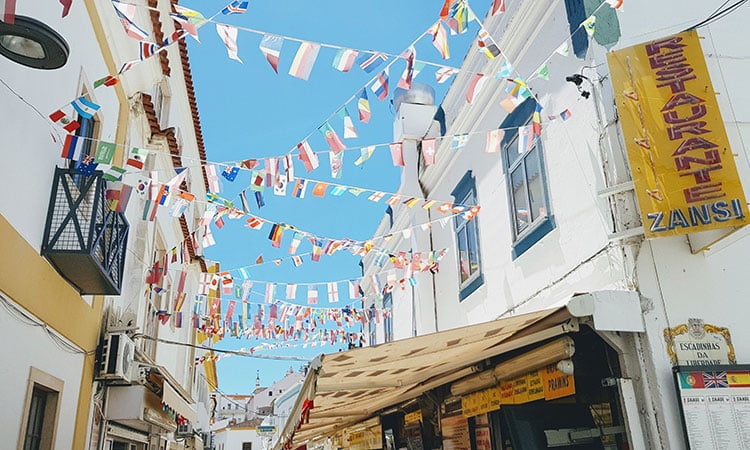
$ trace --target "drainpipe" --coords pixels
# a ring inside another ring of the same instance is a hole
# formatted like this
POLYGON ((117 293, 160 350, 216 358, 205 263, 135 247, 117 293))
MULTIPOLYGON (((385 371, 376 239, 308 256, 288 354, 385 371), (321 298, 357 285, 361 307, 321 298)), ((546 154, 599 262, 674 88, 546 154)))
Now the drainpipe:
MULTIPOLYGON (((419 182, 419 145, 421 141, 427 134, 433 123, 436 111, 434 90, 428 85, 420 83, 413 83, 412 88, 408 90, 397 88, 394 94, 394 106, 396 110, 396 116, 393 126, 394 142, 402 142, 403 157, 404 165, 402 169, 400 186, 398 192, 401 196, 422 198, 426 197, 419 182)), ((412 335, 418 335, 417 325, 416 290, 419 286, 411 286, 412 326, 412 335)), ((411 236, 411 243, 412 251, 421 248, 431 247, 432 237, 430 228, 429 239, 425 238, 418 239, 414 231, 411 236)), ((410 221, 412 227, 430 219, 426 212, 421 210, 415 211, 410 221)), ((432 295, 433 305, 436 301, 433 287, 432 295)), ((404 211, 405 205, 399 205, 400 212, 404 211)), ((437 329, 437 319, 435 314, 435 326, 437 329)))

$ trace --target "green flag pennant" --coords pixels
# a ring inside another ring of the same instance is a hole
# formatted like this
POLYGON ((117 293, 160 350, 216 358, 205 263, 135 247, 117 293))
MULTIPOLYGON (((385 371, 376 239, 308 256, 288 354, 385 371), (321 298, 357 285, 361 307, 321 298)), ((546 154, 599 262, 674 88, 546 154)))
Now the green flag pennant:
POLYGON ((95 155, 94 162, 101 164, 111 164, 115 153, 116 148, 116 144, 102 141, 100 141, 97 147, 95 155))

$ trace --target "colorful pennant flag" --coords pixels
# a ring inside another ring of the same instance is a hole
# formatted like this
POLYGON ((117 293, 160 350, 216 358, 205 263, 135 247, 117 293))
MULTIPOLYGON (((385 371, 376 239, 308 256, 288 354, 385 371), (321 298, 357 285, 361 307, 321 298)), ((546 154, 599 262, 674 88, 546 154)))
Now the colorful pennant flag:
POLYGON ((393 143, 389 144, 392 160, 394 166, 404 166, 405 164, 403 157, 403 142, 393 143))
POLYGON ((134 147, 130 150, 128 158, 126 161, 126 166, 131 167, 138 170, 143 170, 149 152, 147 149, 143 149, 134 147))
POLYGON ((342 72, 348 72, 353 65, 359 53, 357 50, 349 49, 346 48, 338 50, 335 56, 332 64, 334 68, 342 72))
POLYGON ((488 59, 493 59, 501 54, 500 50, 497 46, 495 42, 486 30, 483 27, 478 34, 477 43, 480 50, 486 55, 488 59))
POLYGON ((330 152, 329 157, 331 173, 331 178, 336 179, 341 178, 343 163, 344 152, 337 154, 330 152))
POLYGON ((97 147, 95 155, 95 162, 103 164, 111 164, 113 159, 116 148, 116 144, 103 141, 100 141, 97 147))
POLYGON ((452 76, 458 72, 458 70, 451 67, 442 67, 436 71, 436 79, 437 83, 443 83, 449 79, 452 76))
POLYGON ((581 24, 590 38, 595 33, 596 27, 596 17, 592 15, 584 20, 581 24))
POLYGON ((436 143, 436 138, 430 138, 428 139, 422 139, 422 151, 423 159, 425 166, 429 166, 435 163, 436 143))
POLYGON ((209 192, 216 194, 221 192, 221 187, 216 170, 216 166, 209 164, 204 166, 204 170, 209 186, 209 192))
POLYGON ((414 63, 416 55, 416 50, 412 45, 406 52, 406 66, 404 71, 398 83, 397 87, 404 89, 411 89, 414 75, 414 63))
POLYGON ((304 179, 297 179, 296 182, 295 187, 293 191, 293 196, 297 198, 304 198, 307 186, 306 180, 304 179))
POLYGON ((362 52, 356 59, 356 63, 367 73, 371 73, 384 62, 387 61, 387 57, 384 53, 378 52, 362 52))
POLYGON ((349 283, 349 295, 350 299, 360 298, 361 296, 361 291, 359 281, 355 280, 349 280, 348 285, 349 283))
POLYGON ((447 34, 441 22, 437 21, 429 30, 429 31, 433 38, 432 37, 433 46, 438 50, 440 54, 443 59, 450 59, 450 53, 448 45, 447 34))
POLYGON ((137 10, 136 5, 132 4, 122 3, 118 1, 113 1, 112 3, 117 15, 125 30, 127 36, 136 39, 140 41, 148 38, 149 34, 135 23, 134 18, 137 10))
POLYGON ((566 109, 560 113, 560 116, 564 122, 565 121, 568 120, 572 115, 572 114, 569 109, 566 109))
POLYGON ((225 7, 221 11, 223 15, 241 14, 246 12, 248 7, 248 1, 234 0, 225 7))
POLYGON ((555 53, 565 57, 569 56, 569 49, 568 42, 566 41, 556 48, 555 53))
POLYGON ((535 72, 536 75, 545 80, 549 81, 550 79, 549 69, 547 63, 543 63, 535 72))
POLYGON ((339 301, 338 287, 338 283, 336 282, 328 282, 327 284, 328 298, 328 302, 331 303, 335 303, 339 301))
POLYGON ((226 179, 231 182, 233 182, 236 178, 239 173, 240 169, 239 167, 233 166, 228 166, 222 171, 221 175, 226 179))
POLYGON ((150 57, 154 55, 159 48, 157 44, 151 42, 143 41, 139 41, 139 61, 143 61, 150 57))
POLYGON ((110 75, 106 76, 95 81, 94 81, 93 85, 95 89, 103 85, 103 86, 110 87, 115 85, 119 83, 119 78, 114 77, 110 75))
POLYGON ((228 57, 241 63, 243 62, 238 56, 237 35, 238 31, 237 28, 229 25, 216 23, 216 31, 227 49, 228 57))
POLYGON ((81 96, 72 102, 71 104, 74 110, 82 117, 89 119, 93 118, 93 115, 100 109, 100 105, 97 104, 85 98, 85 96, 81 96))
POLYGON ((288 254, 292 254, 296 253, 299 246, 304 236, 302 233, 295 231, 292 238, 292 241, 288 250, 288 254))
POLYGON ((358 134, 354 126, 352 120, 345 105, 337 111, 337 115, 342 118, 344 125, 344 139, 357 138, 358 134))
POLYGON ((273 224, 270 232, 268 237, 272 242, 272 246, 276 248, 280 248, 281 242, 283 235, 283 227, 279 224, 273 224))
POLYGON ((383 192, 376 191, 368 197, 368 200, 375 202, 378 202, 384 197, 385 193, 383 192))
POLYGON ((500 151, 500 147, 504 134, 504 130, 500 129, 492 130, 487 132, 485 151, 487 153, 496 153, 500 151))
POLYGON ((56 124, 60 126, 64 129, 69 133, 72 133, 80 127, 80 124, 74 119, 61 109, 56 111, 49 115, 49 118, 56 124))
POLYGON ((299 158, 303 163, 307 171, 310 172, 315 169, 319 166, 319 161, 318 157, 311 147, 307 140, 305 140, 300 143, 297 146, 299 153, 299 158))
POLYGON ((314 187, 313 190, 313 196, 321 197, 325 197, 325 193, 329 185, 328 183, 322 182, 317 182, 314 187))
POLYGON ((0 15, 1 21, 9 25, 14 25, 15 21, 16 0, 0 0, 0 15))
POLYGON ((367 94, 366 89, 362 89, 358 101, 358 107, 359 117, 360 121, 364 123, 368 123, 371 117, 370 108, 369 102, 367 94))
POLYGON ((296 296, 297 284, 290 283, 286 285, 286 299, 291 300, 297 299, 296 298, 296 296))
POLYGON ((476 73, 472 79, 467 89, 466 94, 466 98, 469 103, 472 103, 476 98, 481 90, 482 90, 488 79, 489 78, 480 73, 476 73))
POLYGON ((513 72, 514 68, 512 64, 507 60, 506 60, 501 64, 501 68, 500 71, 496 74, 496 78, 499 79, 505 78, 510 76, 513 72))
POLYGON ((334 153, 338 153, 345 149, 346 147, 328 121, 326 121, 317 129, 324 137, 329 146, 334 153))
POLYGON ((449 10, 448 18, 445 22, 451 31, 451 34, 462 34, 466 32, 468 25, 468 21, 469 11, 465 1, 459 0, 452 3, 449 10))
POLYGON ((115 181, 120 180, 122 176, 126 171, 125 169, 115 166, 109 166, 104 169, 102 178, 108 181, 115 181))
POLYGON ((538 136, 541 135, 541 115, 542 107, 538 102, 535 107, 535 110, 532 116, 532 126, 533 134, 538 136))
POLYGON ((465 134, 458 134, 454 135, 451 144, 451 148, 454 150, 458 150, 463 149, 466 145, 469 139, 469 134, 463 133, 465 134))
POLYGON ((377 146, 370 146, 359 149, 361 153, 359 158, 358 159, 354 161, 354 164, 358 166, 362 164, 370 158, 374 151, 376 147, 377 146))
POLYGON ((308 79, 320 49, 320 44, 305 41, 301 43, 290 68, 289 74, 293 76, 304 80, 308 79))
POLYGON ((278 73, 278 66, 280 59, 280 55, 284 39, 279 36, 265 34, 260 43, 259 48, 275 72, 278 73))
POLYGON ((65 139, 62 150, 61 157, 72 160, 77 160, 81 154, 84 141, 84 139, 80 139, 77 135, 72 134, 68 134, 65 139))
POLYGON ((307 299, 307 304, 317 304, 318 302, 318 294, 317 287, 315 286, 308 286, 307 299))
POLYGON ((371 89, 376 96, 382 101, 387 97, 388 93, 388 81, 389 77, 388 68, 387 68, 378 75, 375 81, 371 87, 371 89))
POLYGON ((492 13, 491 13, 493 16, 499 13, 504 13, 506 9, 506 0, 493 0, 492 9, 492 13))
POLYGON ((532 125, 528 125, 518 128, 518 154, 520 155, 524 154, 532 149, 534 145, 535 139, 532 125))

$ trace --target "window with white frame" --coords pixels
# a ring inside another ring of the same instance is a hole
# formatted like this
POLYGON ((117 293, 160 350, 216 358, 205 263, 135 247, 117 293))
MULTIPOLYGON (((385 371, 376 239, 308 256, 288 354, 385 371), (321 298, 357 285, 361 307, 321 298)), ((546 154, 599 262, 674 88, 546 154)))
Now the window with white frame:
MULTIPOLYGON (((480 258, 478 220, 475 216, 466 216, 462 213, 453 217, 456 235, 459 282, 460 289, 459 297, 462 301, 483 284, 483 277, 480 258)), ((470 207, 477 205, 477 200, 475 180, 472 171, 468 171, 459 182, 451 194, 455 198, 454 204, 470 207)))
POLYGON ((510 207, 511 229, 513 237, 513 258, 520 256, 555 227, 554 219, 551 213, 545 169, 541 136, 534 132, 531 118, 536 107, 536 102, 533 97, 526 100, 513 111, 499 127, 506 130, 502 144, 504 170, 510 207))

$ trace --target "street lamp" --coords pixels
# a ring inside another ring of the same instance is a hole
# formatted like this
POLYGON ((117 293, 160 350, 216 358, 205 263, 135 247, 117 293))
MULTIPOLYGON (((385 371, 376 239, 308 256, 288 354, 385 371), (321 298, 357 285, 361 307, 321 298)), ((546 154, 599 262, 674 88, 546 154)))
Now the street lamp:
POLYGON ((35 19, 23 16, 15 16, 15 24, 0 23, 0 54, 17 63, 33 68, 49 70, 60 68, 66 64, 69 54, 69 47, 65 40, 54 30, 45 24, 35 19))

